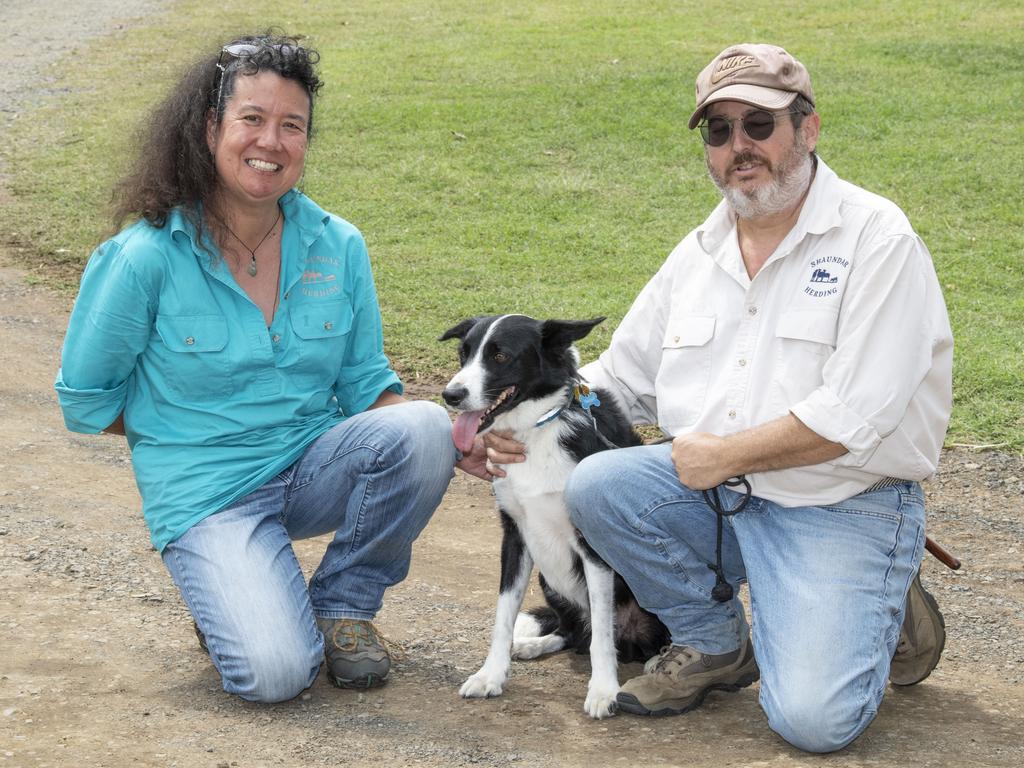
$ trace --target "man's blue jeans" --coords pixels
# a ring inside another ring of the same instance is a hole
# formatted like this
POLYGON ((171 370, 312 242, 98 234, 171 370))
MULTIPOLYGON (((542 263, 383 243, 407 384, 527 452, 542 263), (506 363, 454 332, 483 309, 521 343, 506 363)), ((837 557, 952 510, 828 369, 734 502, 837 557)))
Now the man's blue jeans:
MULTIPOLYGON (((918 483, 906 482, 828 506, 788 508, 754 497, 742 513, 724 519, 723 554, 725 577, 734 585, 744 580, 749 584, 755 655, 761 671, 760 702, 772 729, 798 748, 814 752, 834 751, 848 744, 868 726, 876 714, 887 684, 891 659, 899 639, 906 593, 921 561, 925 539, 923 494, 918 483)), ((739 599, 720 604, 710 596, 715 582, 716 515, 700 494, 681 485, 672 463, 669 443, 599 453, 585 459, 572 474, 565 494, 573 520, 590 545, 628 582, 641 605, 658 616, 671 632, 673 643, 720 655, 738 649, 749 628, 739 599)), ((736 507, 741 495, 729 489, 719 490, 726 510, 736 507)))
POLYGON ((225 690, 249 700, 270 702, 291 699, 313 683, 323 658, 323 641, 314 617, 370 619, 379 611, 386 588, 404 579, 409 569, 412 545, 438 505, 454 472, 455 453, 449 417, 441 407, 427 402, 412 402, 375 409, 349 418, 314 441, 298 461, 262 487, 196 525, 164 549, 163 559, 205 638, 225 690), (334 536, 307 587, 290 541, 334 532, 334 536))

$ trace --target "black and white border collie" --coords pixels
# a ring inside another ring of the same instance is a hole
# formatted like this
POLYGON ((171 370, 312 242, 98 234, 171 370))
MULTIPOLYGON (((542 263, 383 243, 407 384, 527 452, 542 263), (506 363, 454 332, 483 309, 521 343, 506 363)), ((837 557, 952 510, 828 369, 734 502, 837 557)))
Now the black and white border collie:
POLYGON ((526 446, 526 461, 503 466, 508 476, 493 481, 503 529, 499 596, 490 650, 483 666, 460 687, 462 697, 489 697, 501 695, 508 676, 511 658, 528 659, 570 648, 590 653, 592 672, 583 709, 595 719, 613 715, 618 689, 617 658, 625 662, 649 659, 670 641, 667 630, 656 617, 641 608, 624 582, 592 551, 572 524, 562 494, 570 472, 585 456, 607 449, 642 443, 612 399, 588 390, 578 377, 579 354, 572 343, 586 336, 603 318, 584 321, 535 320, 522 314, 470 318, 447 330, 440 339, 460 338, 459 355, 462 367, 443 390, 443 399, 457 414, 452 432, 458 449, 469 453, 475 436, 492 428, 509 432, 526 446), (547 605, 525 613, 520 612, 534 563, 547 605))

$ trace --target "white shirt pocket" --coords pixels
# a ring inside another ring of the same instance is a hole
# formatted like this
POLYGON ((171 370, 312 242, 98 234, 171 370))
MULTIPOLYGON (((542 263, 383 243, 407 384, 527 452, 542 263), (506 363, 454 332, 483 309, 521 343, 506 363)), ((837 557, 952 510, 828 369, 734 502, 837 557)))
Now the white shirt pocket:
POLYGON ((804 399, 823 383, 823 369, 836 346, 838 319, 838 309, 802 310, 788 311, 780 316, 775 331, 777 350, 776 366, 777 374, 773 378, 773 389, 780 409, 788 411, 791 407, 804 399))
POLYGON ((670 318, 663 337, 661 361, 655 381, 660 426, 671 434, 696 422, 704 406, 711 372, 711 341, 715 335, 716 315, 673 314, 670 318))

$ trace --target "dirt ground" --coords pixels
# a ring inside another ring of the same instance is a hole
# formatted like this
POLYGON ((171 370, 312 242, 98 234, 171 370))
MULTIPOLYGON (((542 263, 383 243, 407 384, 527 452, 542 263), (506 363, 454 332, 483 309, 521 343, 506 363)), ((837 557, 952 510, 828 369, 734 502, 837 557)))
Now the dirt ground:
MULTIPOLYGON (((0 766, 198 766, 216 768, 275 766, 620 766, 1019 766, 1024 764, 1024 567, 1024 464, 1018 457, 960 449, 945 452, 938 476, 927 485, 930 534, 965 562, 957 573, 926 556, 924 579, 944 610, 949 636, 941 664, 928 680, 912 689, 890 691, 873 726, 848 749, 825 758, 797 752, 771 733, 758 706, 756 685, 739 693, 710 695, 704 707, 682 718, 646 719, 622 715, 597 723, 582 713, 588 670, 587 658, 564 654, 515 665, 505 696, 487 701, 462 701, 456 690, 486 655, 497 580, 499 531, 488 486, 460 475, 416 546, 410 578, 389 592, 377 624, 406 650, 385 689, 364 693, 337 690, 322 677, 298 700, 275 706, 252 705, 223 694, 210 660, 198 648, 187 613, 144 528, 126 449, 121 438, 80 436, 65 432, 51 387, 71 300, 32 285, 9 251, 0 250, 0 709, 0 766)), ((114 31, 127 1, 88 0, 91 24, 75 27, 77 35, 114 31)), ((38 17, 41 0, 5 0, 0 20, 17 22, 19 10, 38 17)), ((316 539, 295 544, 300 560, 310 572, 326 544, 316 539)), ((16 102, 19 72, 0 89, 0 109, 16 102)), ((635 664, 620 671, 622 679, 639 672, 635 664)))

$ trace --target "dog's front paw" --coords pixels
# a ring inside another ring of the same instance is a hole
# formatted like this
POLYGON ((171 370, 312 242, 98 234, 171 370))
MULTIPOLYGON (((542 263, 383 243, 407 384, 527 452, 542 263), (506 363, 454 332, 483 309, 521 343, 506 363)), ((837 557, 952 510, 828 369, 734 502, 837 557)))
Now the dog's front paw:
POLYGON ((501 696, 505 680, 503 676, 495 676, 482 669, 467 679, 461 687, 459 693, 463 698, 485 698, 501 696))
POLYGON ((588 693, 584 705, 584 710, 591 718, 600 719, 614 715, 616 710, 616 698, 618 691, 618 687, 604 689, 592 686, 589 686, 588 693))

